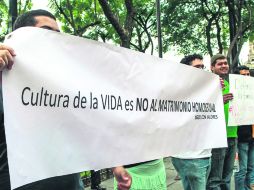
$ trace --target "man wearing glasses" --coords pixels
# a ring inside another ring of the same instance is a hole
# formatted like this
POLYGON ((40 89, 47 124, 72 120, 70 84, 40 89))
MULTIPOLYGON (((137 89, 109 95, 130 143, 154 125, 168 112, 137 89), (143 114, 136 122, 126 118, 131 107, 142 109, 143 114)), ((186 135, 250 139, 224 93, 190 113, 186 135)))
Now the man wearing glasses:
MULTIPOLYGON (((204 149, 206 150, 193 151, 185 152, 178 155, 174 155, 172 158, 172 163, 177 171, 181 178, 184 189, 185 190, 205 190, 206 186, 207 178, 209 174, 210 167, 211 149, 204 149)), ((205 67, 203 63, 203 57, 198 54, 195 54, 186 56, 179 62, 193 67, 195 67, 200 69, 204 69, 205 67)))

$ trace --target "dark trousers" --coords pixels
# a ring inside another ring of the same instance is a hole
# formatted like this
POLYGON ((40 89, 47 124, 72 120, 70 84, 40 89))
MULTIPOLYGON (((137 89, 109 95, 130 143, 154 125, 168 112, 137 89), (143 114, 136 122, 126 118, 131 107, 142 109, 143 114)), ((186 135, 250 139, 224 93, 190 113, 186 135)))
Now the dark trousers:
POLYGON ((11 189, 10 184, 9 172, 8 171, 4 172, 4 171, 0 173, 0 189, 3 190, 9 190, 11 189))
MULTIPOLYGON (((65 190, 83 190, 83 188, 81 184, 80 183, 80 179, 79 174, 73 174, 64 176, 56 177, 55 177, 43 180, 29 184, 23 186, 16 189, 14 190, 60 190, 58 189, 65 190)), ((0 190, 11 190, 10 185, 9 173, 7 172, 5 172, 0 174, 0 190)))
POLYGON ((99 186, 101 182, 100 170, 97 171, 91 170, 91 189, 97 189, 99 186))
POLYGON ((211 165, 211 169, 207 184, 207 190, 230 190, 230 186, 231 178, 233 173, 235 156, 236 152, 237 139, 235 138, 228 138, 228 147, 226 148, 217 148, 212 150, 211 165))

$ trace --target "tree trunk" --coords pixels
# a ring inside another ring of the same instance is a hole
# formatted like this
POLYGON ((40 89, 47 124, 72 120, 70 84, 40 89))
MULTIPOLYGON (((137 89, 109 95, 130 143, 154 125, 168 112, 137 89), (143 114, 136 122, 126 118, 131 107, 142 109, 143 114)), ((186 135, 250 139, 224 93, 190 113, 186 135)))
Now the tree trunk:
POLYGON ((125 4, 127 11, 125 22, 125 24, 126 25, 122 26, 121 25, 118 18, 113 14, 112 10, 109 5, 107 0, 98 0, 102 8, 105 15, 119 36, 121 41, 121 46, 123 47, 130 48, 130 45, 131 37, 133 29, 133 25, 134 21, 133 18, 135 14, 133 6, 132 0, 125 0, 125 4))
POLYGON ((210 30, 211 32, 212 19, 209 19, 208 21, 208 25, 206 27, 206 32, 207 42, 207 46, 208 52, 211 57, 213 56, 213 53, 211 45, 211 37, 210 30))
POLYGON ((228 8, 229 22, 230 40, 231 51, 228 51, 228 55, 227 56, 229 60, 229 62, 231 66, 231 73, 236 66, 237 68, 237 66, 239 62, 238 58, 236 58, 238 53, 237 46, 237 30, 236 26, 237 24, 237 20, 235 16, 236 16, 235 5, 234 0, 228 0, 226 3, 226 4, 228 8), (236 60, 234 65, 232 65, 234 59, 235 60, 236 60))
POLYGON ((18 15, 17 8, 17 0, 9 0, 9 8, 10 6, 9 10, 9 14, 11 18, 10 20, 9 27, 9 32, 13 31, 13 26, 16 19, 18 15))

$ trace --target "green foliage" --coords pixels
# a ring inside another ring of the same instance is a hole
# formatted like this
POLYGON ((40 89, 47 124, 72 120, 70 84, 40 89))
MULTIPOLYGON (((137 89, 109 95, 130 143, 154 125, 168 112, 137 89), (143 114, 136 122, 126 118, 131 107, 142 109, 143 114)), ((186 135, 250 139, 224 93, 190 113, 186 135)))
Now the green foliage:
POLYGON ((8 25, 8 8, 5 2, 3 1, 4 0, 0 1, 0 41, 1 43, 4 39, 4 37, 7 33, 8 25))
POLYGON ((80 173, 81 178, 88 177, 89 177, 91 176, 91 172, 89 171, 85 171, 80 173))
MULTIPOLYGON (((4 0, 0 0, 0 42, 2 42, 3 41, 5 36, 8 32, 8 28, 9 12, 8 14, 9 8, 9 2, 4 0)), ((18 15, 22 14, 27 11, 31 9, 32 7, 32 0, 18 0, 17 3, 18 15)))
POLYGON ((61 23, 61 27, 64 32, 82 37, 89 36, 89 38, 96 38, 96 36, 90 35, 89 34, 91 29, 100 24, 100 18, 102 13, 96 0, 78 0, 80 1, 72 0, 50 0, 50 5, 52 9, 54 14, 61 23))
MULTIPOLYGON (((177 47, 180 53, 188 54, 196 52, 213 55, 214 53, 225 52, 229 47, 231 43, 229 36, 231 28, 229 26, 229 15, 230 13, 226 2, 234 3, 236 12, 234 15, 237 19, 241 18, 240 23, 235 23, 236 29, 235 35, 242 25, 243 29, 248 23, 253 23, 253 15, 250 22, 250 17, 254 12, 253 7, 254 1, 252 0, 241 1, 244 4, 241 10, 241 14, 237 13, 239 9, 238 5, 240 1, 229 0, 226 1, 222 0, 201 0, 203 1, 191 0, 186 1, 184 0, 179 1, 177 0, 164 0, 162 4, 162 10, 164 15, 162 15, 164 51, 169 50, 171 46, 177 47)), ((242 43, 247 40, 253 31, 253 25, 239 34, 239 40, 243 34, 243 41, 237 40, 237 45, 239 52, 241 49, 242 43)))
MULTIPOLYGON (((184 54, 188 54, 196 52, 203 53, 203 54, 208 52, 207 47, 207 38, 206 29, 208 24, 208 20, 212 18, 213 14, 216 14, 216 12, 219 8, 218 2, 217 0, 211 1, 213 0, 208 1, 209 5, 202 5, 201 1, 186 1, 168 0, 163 2, 163 9, 164 15, 162 19, 164 35, 163 39, 164 43, 164 51, 169 50, 169 47, 176 46, 180 52, 184 54)), ((214 49, 218 49, 216 42, 216 33, 215 22, 213 22, 210 30, 211 34, 211 45, 214 49)))
POLYGON ((254 41, 254 15, 253 17, 254 13, 254 1, 252 0, 247 1, 249 0, 245 1, 245 7, 242 11, 242 17, 243 23, 244 23, 249 26, 247 27, 249 28, 244 34, 245 41, 247 39, 249 39, 250 41, 254 41))
MULTIPOLYGON (((188 54, 195 52, 205 54, 209 53, 211 55, 218 52, 225 52, 230 46, 230 42, 229 35, 230 31, 229 22, 229 11, 226 2, 239 2, 232 0, 204 0, 200 1, 196 0, 161 0, 161 13, 162 27, 163 49, 165 53, 172 48, 177 48, 179 53, 188 54)), ((96 40, 118 44, 122 44, 123 39, 116 30, 115 23, 110 22, 106 16, 98 0, 49 0, 52 11, 61 23, 60 25, 63 31, 67 33, 96 40)), ((157 37, 155 1, 147 0, 134 0, 130 1, 134 12, 132 29, 128 29, 126 0, 121 0, 117 1, 107 1, 110 13, 115 18, 118 25, 126 35, 130 31, 130 38, 126 38, 130 43, 130 48, 138 51, 145 52, 149 50, 152 55, 155 48, 154 41, 157 37)), ((254 12, 254 0, 244 0, 241 11, 241 21, 243 30, 241 40, 236 41, 239 48, 243 42, 249 39, 254 41, 254 17, 252 16, 254 12)), ((8 1, 0 0, 0 41, 6 35, 8 28, 8 1)), ((20 14, 32 8, 32 0, 18 0, 18 13, 20 14)), ((237 28, 241 26, 240 23, 236 23, 237 28)))
MULTIPOLYGON (((98 1, 96 0, 95 0, 96 4, 96 8, 97 18, 99 21, 101 23, 91 30, 88 31, 86 37, 95 40, 99 40, 104 42, 108 42, 109 41, 114 43, 115 44, 120 44, 120 39, 118 35, 106 17, 98 1)), ((119 10, 115 12, 117 12, 117 17, 119 18, 119 22, 123 23, 124 21, 124 17, 122 14, 123 9, 123 4, 120 3, 120 1, 110 1, 110 5, 111 4, 114 11, 115 11, 115 9, 119 8, 119 10)))
MULTIPOLYGON (((212 55, 219 52, 224 53, 230 46, 231 42, 229 38, 230 31, 229 22, 229 11, 226 2, 239 2, 232 0, 204 0, 200 1, 196 0, 161 0, 161 14, 162 26, 163 48, 165 53, 172 47, 177 49, 179 53, 188 54, 196 52, 199 53, 212 55)), ((125 4, 126 0, 112 1, 107 1, 109 8, 107 13, 112 15, 116 18, 115 23, 108 20, 98 0, 82 0, 78 1, 72 0, 50 0, 51 6, 62 25, 63 31, 72 34, 96 40, 118 44, 122 44, 123 36, 128 34, 127 27, 127 9, 125 4), (116 29, 118 27, 124 32, 121 34, 116 29)), ((131 34, 130 38, 126 37, 130 42, 130 48, 143 52, 150 50, 153 55, 154 44, 153 40, 157 40, 155 1, 147 0, 132 0, 132 5, 135 13, 133 17, 134 21, 133 28, 129 30, 131 34)), ((254 0, 246 0, 241 11, 242 23, 252 23, 243 33, 243 39, 237 41, 237 45, 241 50, 241 44, 249 38, 253 39, 253 21, 254 17, 250 17, 250 9, 253 16, 254 10, 254 0)), ((239 23, 235 24, 239 27, 239 23)))
POLYGON ((19 0, 17 3, 18 11, 18 15, 20 15, 24 13, 29 10, 31 10, 33 3, 32 5, 32 0, 19 0))
MULTIPOLYGON (((121 40, 119 35, 114 28, 105 15, 98 1, 99 0, 82 0, 78 1, 72 0, 50 0, 50 5, 53 11, 53 12, 61 23, 61 27, 64 32, 82 37, 85 37, 90 39, 113 43, 117 44, 121 44, 121 40)), ((131 35, 131 48, 140 51, 145 51, 152 44, 152 40, 156 35, 156 26, 155 9, 154 2, 148 0, 144 0, 140 1, 137 0, 133 2, 133 5, 137 14, 135 18, 136 19, 133 32, 131 35)), ((126 25, 127 10, 125 5, 124 0, 118 1, 107 1, 110 8, 110 13, 114 15, 120 27, 124 28, 126 25)))
POLYGON ((155 3, 156 2, 144 0, 146 1, 134 1, 134 5, 136 14, 134 20, 135 21, 134 25, 134 29, 132 35, 131 41, 131 45, 132 49, 134 49, 138 51, 145 52, 149 49, 151 50, 151 54, 153 54, 154 47, 154 43, 153 40, 156 39, 157 35, 156 20, 156 14, 155 3))

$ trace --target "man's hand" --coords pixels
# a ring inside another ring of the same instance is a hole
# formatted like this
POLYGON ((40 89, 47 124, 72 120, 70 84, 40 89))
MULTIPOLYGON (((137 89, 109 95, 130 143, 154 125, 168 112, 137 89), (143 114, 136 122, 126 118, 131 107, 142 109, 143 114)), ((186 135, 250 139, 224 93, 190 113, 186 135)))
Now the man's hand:
POLYGON ((13 49, 5 45, 1 44, 0 45, 0 70, 1 72, 4 68, 11 69, 14 62, 13 60, 13 56, 15 56, 15 53, 13 49))
POLYGON ((224 104, 228 103, 230 99, 231 101, 233 98, 233 94, 231 93, 227 93, 229 94, 224 94, 223 96, 223 100, 224 104))
POLYGON ((220 76, 220 82, 222 90, 225 86, 224 81, 220 76))
POLYGON ((131 186, 132 180, 131 176, 129 174, 124 168, 125 167, 120 166, 118 167, 113 168, 113 173, 118 183, 118 190, 129 190, 131 186))

